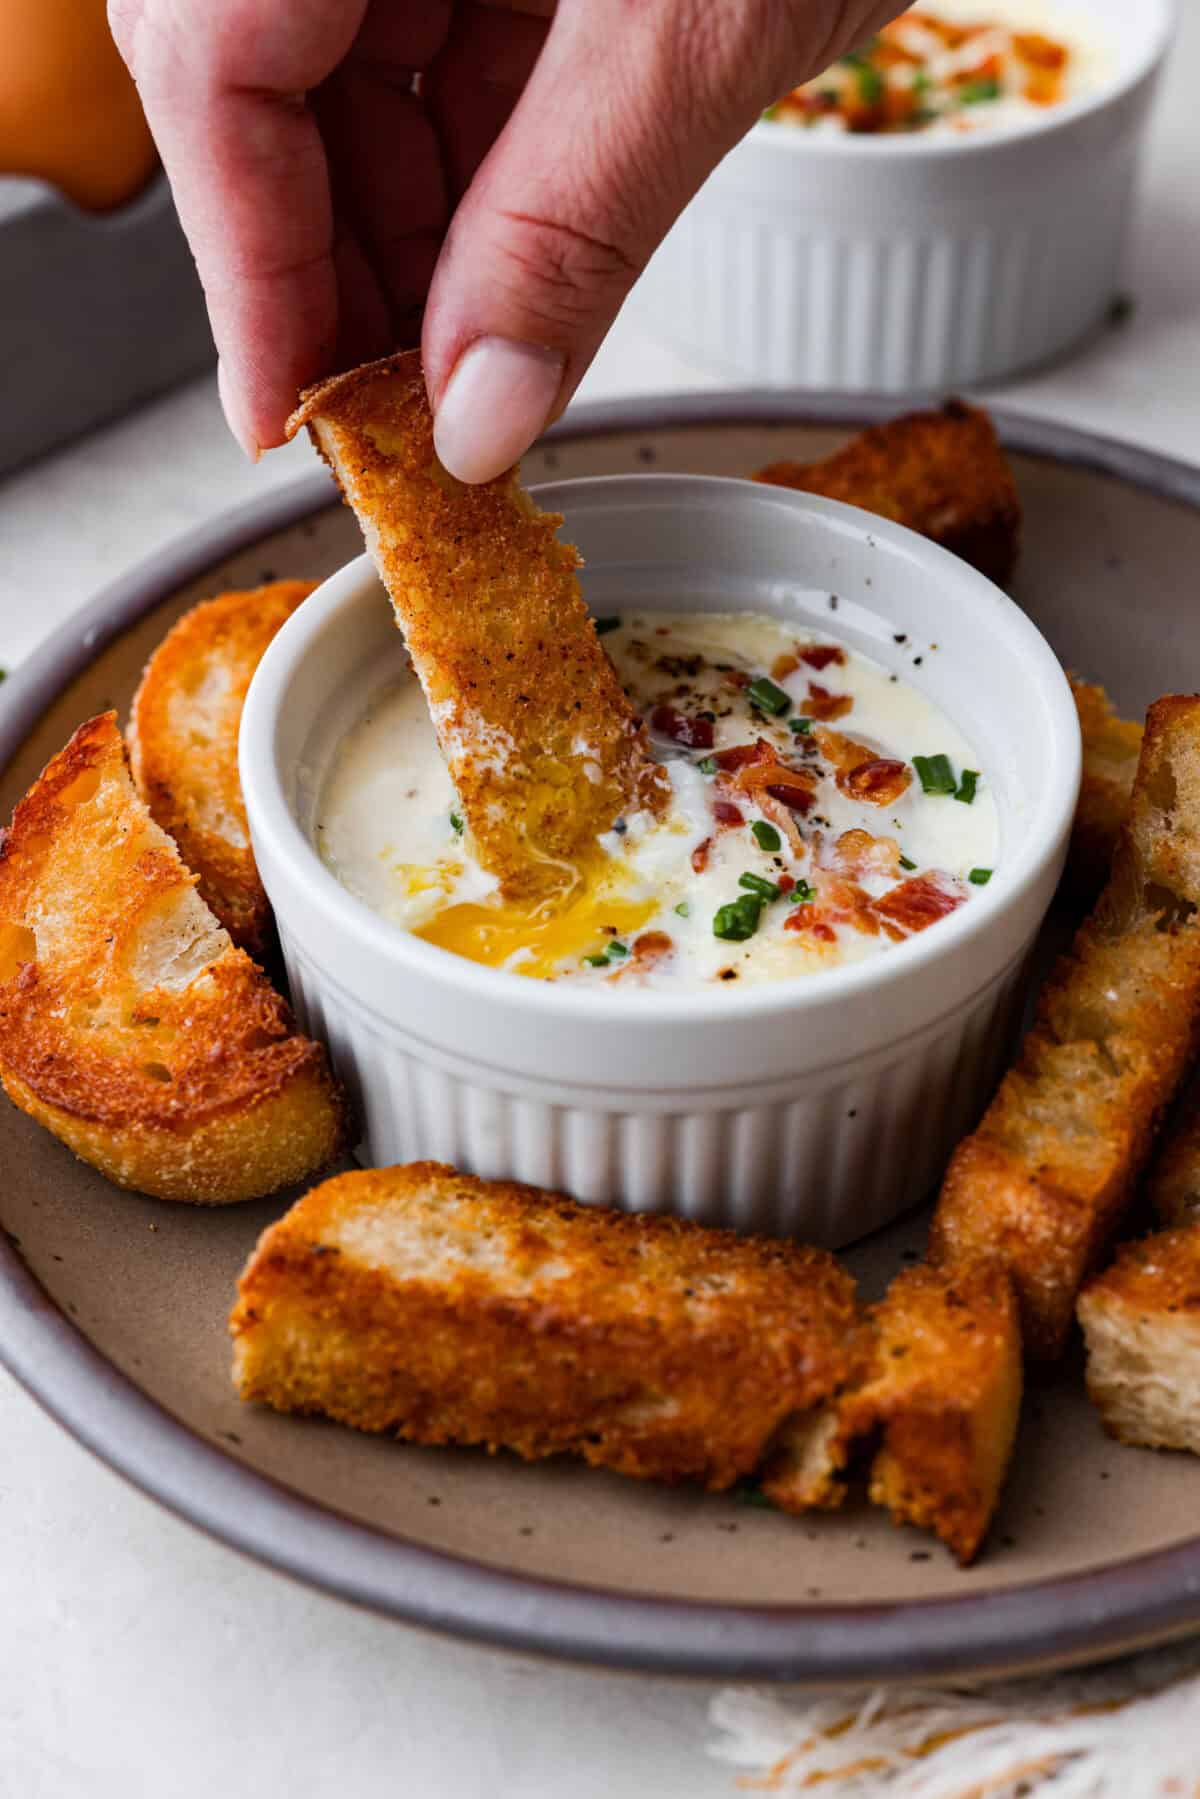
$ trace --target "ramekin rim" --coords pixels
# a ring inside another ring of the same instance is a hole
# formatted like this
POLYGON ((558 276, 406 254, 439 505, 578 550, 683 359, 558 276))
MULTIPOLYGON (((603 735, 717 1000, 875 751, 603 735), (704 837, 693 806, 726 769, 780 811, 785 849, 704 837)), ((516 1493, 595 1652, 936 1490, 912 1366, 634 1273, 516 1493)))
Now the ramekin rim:
POLYGON ((1158 69, 1174 38, 1179 16, 1178 0, 1152 0, 1159 8, 1159 16, 1147 47, 1132 56, 1128 67, 1115 73, 1091 94, 1082 94, 1051 109, 1042 117, 1011 131, 967 133, 937 137, 927 133, 815 133, 761 116, 743 140, 782 149, 789 137, 798 141, 797 147, 784 150, 784 154, 808 153, 827 157, 842 154, 852 158, 899 154, 909 161, 986 154, 1004 146, 1046 139, 1116 104, 1158 69))
POLYGON ((1065 673, 1037 626, 999 587, 948 551, 898 524, 838 501, 732 477, 650 472, 541 483, 530 489, 536 499, 573 486, 610 491, 618 485, 751 489, 762 504, 786 505, 798 513, 843 520, 936 566, 947 567, 981 602, 999 608, 1009 626, 1024 637, 1050 705, 1050 750, 1062 763, 1063 781, 1047 781, 1025 839, 1006 862, 1000 883, 982 888, 967 907, 938 922, 937 928, 891 946, 884 955, 791 979, 753 984, 734 992, 623 989, 620 994, 581 984, 537 981, 472 962, 390 924, 345 889, 323 862, 296 819, 279 777, 274 749, 275 722, 286 695, 289 671, 302 660, 304 646, 338 607, 351 604, 365 582, 379 579, 366 551, 329 576, 276 635, 254 676, 244 707, 240 744, 241 777, 252 835, 304 890, 308 905, 318 904, 332 928, 388 963, 475 1000, 489 1000, 522 1013, 608 1025, 652 1017, 659 1023, 740 1022, 791 1010, 807 1014, 871 988, 881 992, 924 966, 947 959, 1001 923, 1039 883, 1062 850, 1074 811, 1081 771, 1081 747, 1076 711, 1065 673))

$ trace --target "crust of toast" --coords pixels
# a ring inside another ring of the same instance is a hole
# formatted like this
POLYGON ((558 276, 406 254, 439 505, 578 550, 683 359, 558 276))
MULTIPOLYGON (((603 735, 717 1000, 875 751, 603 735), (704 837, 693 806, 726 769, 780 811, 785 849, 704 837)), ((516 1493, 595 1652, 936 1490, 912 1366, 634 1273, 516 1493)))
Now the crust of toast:
POLYGON ((975 1558, 994 1512, 1015 1441, 1022 1389, 1022 1361, 1018 1310, 1010 1280, 997 1263, 944 1270, 924 1265, 901 1271, 882 1300, 867 1311, 856 1372, 841 1395, 781 1432, 763 1482, 765 1495, 780 1509, 793 1513, 840 1504, 846 1490, 846 1470, 865 1448, 871 1450, 870 1497, 889 1509, 895 1522, 934 1530, 964 1565, 975 1558))
POLYGON ((200 895, 234 942, 261 961, 269 946, 271 911, 253 856, 238 769, 238 734, 248 686, 270 641, 315 586, 312 582, 280 581, 245 592, 229 592, 195 607, 179 620, 150 659, 133 702, 127 738, 134 781, 157 823, 173 837, 187 866, 197 875, 200 895))
POLYGON ((1010 1272, 1019 1295, 1026 1352, 1037 1359, 1053 1359, 1064 1346, 1080 1288, 1112 1239, 1150 1154, 1155 1132, 1194 1054, 1200 1020, 1200 726, 1200 697, 1169 696, 1151 706, 1126 826, 1108 886, 1042 990, 1035 1023, 977 1131, 955 1152, 938 1202, 931 1236, 930 1257, 945 1264, 997 1257, 1010 1272))
POLYGON ((597 841, 624 812, 663 807, 670 787, 664 772, 651 761, 642 726, 635 718, 584 605, 576 573, 579 554, 556 538, 562 517, 540 512, 522 491, 515 470, 482 486, 464 486, 442 469, 433 447, 433 428, 419 356, 411 351, 369 364, 307 390, 288 426, 289 437, 304 425, 354 510, 396 613, 481 862, 511 897, 539 897, 570 892, 597 841))
POLYGON ((1161 1223, 1166 1226, 1180 1226, 1200 1221, 1200 1079, 1194 1075, 1183 1095, 1158 1148, 1145 1184, 1145 1195, 1161 1223))
POLYGON ((339 1176, 311 1192, 265 1232, 243 1274, 231 1320, 235 1382, 242 1397, 286 1411, 320 1412, 351 1426, 429 1444, 481 1444, 532 1459, 565 1451, 628 1475, 726 1486, 756 1468, 773 1434, 790 1414, 809 1411, 844 1380, 856 1312, 853 1283, 826 1252, 710 1230, 676 1219, 593 1208, 527 1186, 478 1180, 433 1162, 339 1176))
POLYGON ((198 896, 171 838, 155 823, 134 788, 114 713, 85 723, 20 802, 0 850, 0 1077, 12 1101, 119 1185, 167 1199, 216 1204, 260 1196, 297 1182, 331 1161, 345 1135, 345 1110, 321 1047, 298 1034, 288 1007, 245 953, 235 948, 198 896))
POLYGON ((1108 1432, 1124 1443, 1200 1453, 1200 1224, 1164 1231, 1123 1248, 1110 1268, 1090 1282, 1081 1296, 1078 1311, 1087 1349, 1088 1391, 1108 1432))
POLYGON ((841 1405, 841 1428, 849 1438, 861 1440, 879 1432, 879 1447, 871 1465, 870 1497, 890 1510, 894 1522, 934 1530, 964 1566, 976 1556, 999 1499, 1016 1436, 1022 1392, 1022 1356, 1018 1308, 1008 1275, 996 1263, 949 1270, 920 1266, 900 1272, 871 1316, 878 1336, 873 1376, 841 1405))
POLYGON ((1077 900, 1089 905, 1106 884, 1119 838, 1127 816, 1143 735, 1142 723, 1120 718, 1103 687, 1069 676, 1079 718, 1083 751, 1081 788, 1073 826, 1065 878, 1068 889, 1077 900))
POLYGON ((954 399, 937 410, 914 412, 863 432, 824 460, 807 464, 781 460, 758 471, 753 479, 850 503, 911 528, 958 555, 1001 585, 1012 575, 1019 546, 1021 509, 1012 473, 987 413, 954 399))

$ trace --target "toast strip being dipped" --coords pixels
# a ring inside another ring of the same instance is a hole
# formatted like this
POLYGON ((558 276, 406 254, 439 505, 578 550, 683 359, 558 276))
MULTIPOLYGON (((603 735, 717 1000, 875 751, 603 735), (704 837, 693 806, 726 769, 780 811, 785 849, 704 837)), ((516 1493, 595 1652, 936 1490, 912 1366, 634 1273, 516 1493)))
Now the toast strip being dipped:
POLYGON ((318 1412, 365 1431, 389 1432, 425 1444, 481 1444, 531 1459, 565 1451, 633 1476, 697 1480, 720 1489, 757 1467, 778 1427, 835 1392, 850 1368, 857 1334, 853 1282, 826 1252, 711 1230, 678 1220, 589 1207, 530 1187, 478 1180, 433 1162, 341 1176, 312 1191, 264 1234, 243 1274, 232 1318, 235 1381, 242 1397, 287 1411, 318 1412))
POLYGON ((265 1195, 311 1175, 332 1160, 344 1137, 345 1111, 321 1046, 299 1035, 289 1009, 244 951, 235 949, 202 900, 170 837, 156 824, 135 791, 114 713, 85 723, 20 802, 0 850, 0 1077, 12 1101, 116 1183, 158 1197, 213 1205, 265 1195))
POLYGON ((1122 1248, 1112 1266, 1086 1285, 1077 1307, 1087 1349, 1087 1383, 1090 1396, 1110 1434, 1126 1444, 1200 1452, 1200 1222, 1161 1232, 1122 1248))
POLYGON ((134 781, 157 823, 173 837, 187 866, 197 875, 200 895, 236 944, 260 960, 268 947, 271 914, 252 851, 238 768, 238 740, 243 706, 250 682, 270 642, 316 584, 281 580, 252 590, 230 592, 190 609, 173 627, 148 663, 133 703, 127 736, 134 781))
POLYGON ((420 360, 414 351, 367 365, 308 390, 288 426, 289 436, 305 424, 353 509, 391 599, 482 865, 497 876, 506 895, 520 897, 569 893, 600 836, 628 811, 661 809, 670 793, 666 775, 650 758, 645 738, 596 635, 579 590, 576 550, 556 538, 562 518, 539 511, 519 486, 516 471, 481 486, 461 485, 438 463, 420 360))
POLYGON ((754 480, 844 501, 906 526, 944 546, 1002 585, 1011 575, 1017 555, 1021 521, 1020 504, 1011 471, 986 412, 952 400, 939 410, 915 412, 867 430, 818 463, 778 461, 756 472, 754 480))
POLYGON ((1195 1051, 1200 1010, 1200 697, 1166 697, 1150 708, 1128 816, 1107 888, 1041 992, 1035 1024, 977 1131, 957 1148, 945 1180, 931 1233, 931 1257, 947 1264, 995 1257, 1009 1270, 1018 1292, 1026 1352, 1036 1358, 1054 1358, 1064 1346, 1080 1288, 1115 1233, 1150 1153, 1156 1129, 1195 1051))

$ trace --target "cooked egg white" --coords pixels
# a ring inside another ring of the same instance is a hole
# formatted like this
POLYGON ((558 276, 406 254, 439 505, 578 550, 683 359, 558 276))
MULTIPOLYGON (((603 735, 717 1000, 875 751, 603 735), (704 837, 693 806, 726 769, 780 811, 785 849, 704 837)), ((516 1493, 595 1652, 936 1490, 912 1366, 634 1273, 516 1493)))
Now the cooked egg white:
POLYGON ((669 769, 674 800, 662 820, 634 814, 600 839, 594 860, 556 904, 531 914, 500 899, 494 880, 476 862, 420 688, 409 674, 380 695, 341 745, 321 790, 316 843, 328 866, 348 890, 394 925, 470 959, 530 976, 609 984, 617 980, 652 986, 776 980, 887 951, 892 937, 838 924, 831 942, 785 924, 794 904, 790 892, 763 902, 753 933, 743 940, 715 934, 719 910, 746 898, 746 874, 771 885, 817 886, 840 836, 855 830, 894 840, 908 868, 856 876, 861 892, 875 899, 906 879, 936 872, 968 904, 981 890, 968 876, 996 865, 997 811, 978 757, 948 719, 917 689, 860 654, 837 648, 842 660, 817 669, 803 661, 772 684, 787 697, 786 711, 774 717, 753 705, 746 684, 825 640, 767 617, 741 614, 628 615, 603 639, 623 682, 650 723, 652 745, 669 769), (734 795, 743 823, 723 826, 714 816, 714 797, 729 793, 729 781, 710 766, 723 750, 765 740, 789 766, 819 770, 811 808, 796 821, 805 843, 801 853, 768 824, 752 797, 734 795), (915 776, 895 803, 879 808, 842 792, 816 745, 821 729, 839 732, 883 758, 947 757, 955 772, 980 771, 973 801, 925 793, 915 776), (712 744, 683 744, 670 732, 671 716, 700 717, 712 744), (846 697, 846 714, 798 733, 787 722, 846 697), (656 952, 651 958, 636 948, 649 935, 656 952))

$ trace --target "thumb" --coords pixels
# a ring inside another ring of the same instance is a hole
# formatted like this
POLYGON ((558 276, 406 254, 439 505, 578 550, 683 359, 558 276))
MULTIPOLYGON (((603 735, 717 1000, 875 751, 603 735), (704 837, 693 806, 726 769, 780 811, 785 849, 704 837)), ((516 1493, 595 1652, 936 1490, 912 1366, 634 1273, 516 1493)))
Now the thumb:
POLYGON ((521 99, 457 208, 436 269, 425 317, 423 351, 439 457, 462 481, 484 482, 511 466, 565 406, 654 248, 712 168, 777 94, 809 72, 831 39, 830 20, 847 9, 829 4, 796 5, 794 0, 740 0, 736 6, 698 0, 559 0, 554 22, 521 99))

